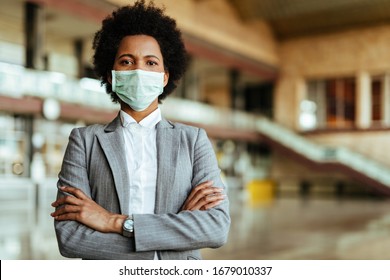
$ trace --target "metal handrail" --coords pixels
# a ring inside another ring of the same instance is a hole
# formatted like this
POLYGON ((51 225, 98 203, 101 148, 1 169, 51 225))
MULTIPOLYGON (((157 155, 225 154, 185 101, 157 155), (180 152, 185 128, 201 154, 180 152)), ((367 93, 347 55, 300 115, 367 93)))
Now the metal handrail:
POLYGON ((359 153, 353 151, 345 147, 329 147, 317 144, 304 137, 297 134, 265 118, 257 118, 257 124, 258 132, 272 138, 272 140, 278 142, 291 149, 295 152, 304 156, 314 161, 322 163, 338 163, 349 167, 360 173, 364 174, 369 177, 382 184, 390 187, 390 168, 378 162, 359 153))
POLYGON ((206 124, 217 125, 221 127, 228 127, 236 130, 255 131, 290 149, 295 152, 315 162, 322 163, 337 163, 348 167, 386 186, 390 186, 390 168, 378 162, 359 153, 353 151, 345 147, 330 147, 318 144, 267 118, 247 113, 217 108, 197 102, 170 98, 164 102, 163 110, 165 115, 172 118, 183 121, 206 124))

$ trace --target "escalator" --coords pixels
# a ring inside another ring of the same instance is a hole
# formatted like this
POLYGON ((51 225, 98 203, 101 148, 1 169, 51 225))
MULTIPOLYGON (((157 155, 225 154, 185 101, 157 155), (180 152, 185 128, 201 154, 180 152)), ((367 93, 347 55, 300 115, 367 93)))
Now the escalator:
POLYGON ((237 134, 241 133, 246 134, 256 134, 260 141, 264 141, 274 148, 282 151, 293 156, 303 162, 309 163, 311 167, 316 168, 319 170, 336 171, 341 172, 349 177, 354 178, 380 193, 390 197, 390 168, 378 162, 359 153, 353 151, 345 147, 329 147, 318 144, 272 121, 267 118, 227 109, 220 109, 192 101, 170 98, 165 101, 162 109, 165 116, 178 121, 196 124, 212 130, 215 128, 233 131, 237 134))

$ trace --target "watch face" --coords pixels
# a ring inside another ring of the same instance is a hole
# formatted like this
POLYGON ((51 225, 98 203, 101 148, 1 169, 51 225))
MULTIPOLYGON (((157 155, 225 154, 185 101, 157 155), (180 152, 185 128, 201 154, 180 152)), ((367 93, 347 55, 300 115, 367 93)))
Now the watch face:
POLYGON ((133 220, 129 219, 125 220, 125 221, 123 225, 123 228, 127 231, 128 231, 132 232, 133 230, 133 224, 134 224, 133 220))

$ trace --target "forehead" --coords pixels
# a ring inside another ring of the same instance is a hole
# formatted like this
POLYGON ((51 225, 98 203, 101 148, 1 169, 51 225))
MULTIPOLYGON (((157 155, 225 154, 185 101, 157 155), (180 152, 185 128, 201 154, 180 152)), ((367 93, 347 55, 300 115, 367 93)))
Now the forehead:
POLYGON ((156 39, 151 36, 145 35, 129 35, 131 36, 126 36, 122 39, 118 48, 117 56, 123 53, 130 53, 134 55, 154 55, 162 57, 160 47, 156 39))

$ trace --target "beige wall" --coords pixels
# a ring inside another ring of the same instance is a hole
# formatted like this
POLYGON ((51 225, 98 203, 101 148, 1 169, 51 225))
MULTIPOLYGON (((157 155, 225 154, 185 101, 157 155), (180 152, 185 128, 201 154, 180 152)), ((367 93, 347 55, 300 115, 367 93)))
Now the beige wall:
MULTIPOLYGON (((266 23, 261 21, 247 22, 241 19, 232 7, 227 0, 198 1, 194 0, 155 0, 156 4, 165 6, 168 15, 175 18, 182 31, 227 50, 234 52, 258 62, 268 64, 276 67, 279 63, 279 59, 277 51, 277 43, 274 38, 272 30, 266 23)), ((119 5, 129 4, 129 0, 110 0, 108 1, 119 5)))
POLYGON ((331 147, 342 146, 348 147, 351 149, 390 167, 390 153, 387 152, 390 141, 390 135, 389 131, 364 131, 360 132, 345 132, 331 133, 317 134, 309 135, 308 138, 312 139, 317 142, 331 147))
MULTIPOLYGON (((390 24, 376 27, 364 28, 336 33, 302 38, 281 42, 280 49, 281 70, 275 93, 275 117, 278 122, 292 129, 297 129, 298 109, 299 102, 305 97, 305 83, 306 79, 351 76, 356 77, 359 86, 363 77, 380 74, 384 74, 390 70, 390 24)), ((390 166, 390 155, 384 152, 390 141, 390 135, 388 131, 372 131, 363 130, 354 132, 314 134, 308 137, 319 143, 332 146, 344 146, 368 156, 390 166)), ((361 112, 371 89, 364 87, 365 93, 358 86, 359 96, 363 94, 361 101, 357 113, 361 112)), ((357 124, 365 122, 360 118, 368 113, 357 116, 357 124)))
MULTIPOLYGON (((310 194, 326 194, 335 193, 336 189, 335 188, 337 183, 341 182, 345 183, 347 187, 353 185, 360 189, 357 185, 358 181, 353 181, 341 173, 336 172, 316 171, 313 167, 293 158, 288 157, 284 154, 278 151, 274 151, 272 159, 272 167, 270 171, 270 175, 273 180, 276 180, 278 186, 278 190, 283 193, 299 193, 301 183, 305 181, 309 182, 310 186, 310 194)), ((353 192, 348 190, 350 193, 353 192)))
POLYGON ((357 76, 361 73, 367 72, 373 75, 378 74, 382 74, 390 70, 390 24, 377 27, 364 28, 348 31, 289 40, 280 44, 280 57, 281 65, 280 78, 277 85, 275 95, 275 104, 276 120, 281 123, 291 128, 296 128, 297 112, 287 109, 290 107, 296 107, 299 101, 300 91, 300 85, 305 79, 350 76, 357 76))

